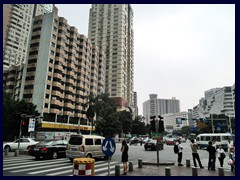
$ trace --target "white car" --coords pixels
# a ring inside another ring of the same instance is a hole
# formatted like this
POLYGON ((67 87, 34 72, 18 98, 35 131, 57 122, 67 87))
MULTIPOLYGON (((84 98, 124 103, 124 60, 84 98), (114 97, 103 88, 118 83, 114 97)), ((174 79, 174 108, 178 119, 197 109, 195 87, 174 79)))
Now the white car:
MULTIPOLYGON (((28 148, 29 146, 37 144, 38 142, 31 138, 21 138, 20 141, 20 145, 19 150, 28 150, 28 148)), ((18 144, 19 140, 17 138, 17 140, 3 144, 3 148, 4 150, 13 151, 18 149, 18 144)))

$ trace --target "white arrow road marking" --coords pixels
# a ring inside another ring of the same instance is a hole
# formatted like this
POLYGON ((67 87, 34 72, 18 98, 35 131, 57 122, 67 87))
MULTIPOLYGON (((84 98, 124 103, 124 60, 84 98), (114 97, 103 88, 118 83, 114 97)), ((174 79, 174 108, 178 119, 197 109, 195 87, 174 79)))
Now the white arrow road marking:
POLYGON ((113 147, 112 146, 112 142, 110 140, 110 151, 113 152, 114 152, 115 148, 113 147))
POLYGON ((106 143, 103 147, 103 151, 106 151, 107 150, 107 146, 108 142, 107 140, 106 143))

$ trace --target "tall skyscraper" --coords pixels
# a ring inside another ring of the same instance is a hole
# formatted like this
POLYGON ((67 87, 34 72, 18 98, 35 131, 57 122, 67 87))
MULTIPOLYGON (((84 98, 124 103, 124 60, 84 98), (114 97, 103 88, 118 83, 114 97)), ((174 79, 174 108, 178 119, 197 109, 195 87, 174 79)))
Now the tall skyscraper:
POLYGON ((27 56, 27 51, 29 43, 29 40, 32 23, 32 18, 35 16, 52 12, 54 5, 52 4, 4 4, 3 7, 3 54, 4 52, 3 66, 4 70, 8 69, 12 65, 20 65, 21 63, 25 63, 27 56))
POLYGON ((96 45, 105 52, 106 56, 106 73, 105 92, 109 94, 110 97, 114 97, 120 100, 120 105, 130 107, 134 109, 133 79, 133 64, 134 60, 133 49, 134 42, 133 33, 133 11, 130 4, 93 4, 90 10, 89 21, 88 37, 91 39, 92 43, 96 45))

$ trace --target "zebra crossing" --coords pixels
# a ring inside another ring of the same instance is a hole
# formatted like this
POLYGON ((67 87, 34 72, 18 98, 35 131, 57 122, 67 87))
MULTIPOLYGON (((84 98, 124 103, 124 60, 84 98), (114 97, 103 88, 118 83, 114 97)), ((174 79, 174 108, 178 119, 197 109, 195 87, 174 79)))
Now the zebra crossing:
MULTIPOLYGON (((56 159, 52 160, 37 160, 36 161, 34 157, 22 156, 17 157, 5 158, 3 160, 3 175, 6 176, 18 175, 31 176, 72 176, 73 167, 73 163, 67 158, 56 159)), ((94 176, 107 176, 108 174, 108 161, 98 160, 94 163, 94 176)), ((110 161, 110 175, 114 175, 115 173, 115 165, 120 165, 121 170, 123 168, 122 163, 118 161, 110 161)))

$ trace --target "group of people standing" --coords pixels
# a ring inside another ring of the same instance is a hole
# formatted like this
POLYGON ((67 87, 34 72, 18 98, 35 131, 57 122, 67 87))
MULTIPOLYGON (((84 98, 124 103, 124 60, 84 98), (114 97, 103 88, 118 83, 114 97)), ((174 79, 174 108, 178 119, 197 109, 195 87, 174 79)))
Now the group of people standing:
MULTIPOLYGON (((216 156, 218 159, 221 167, 223 167, 224 159, 226 158, 226 154, 223 148, 222 149, 222 145, 219 145, 217 148, 214 139, 213 141, 209 141, 208 145, 207 150, 209 154, 208 166, 208 170, 215 170, 216 156)), ((194 139, 191 139, 191 143, 190 146, 192 151, 192 155, 194 166, 197 167, 197 161, 200 168, 204 168, 202 165, 197 149, 198 149, 198 145, 195 143, 194 139)), ((229 158, 228 163, 231 167, 231 168, 232 173, 235 169, 235 148, 234 144, 230 144, 230 141, 229 143, 228 150, 229 158)), ((182 153, 183 147, 181 143, 181 139, 177 139, 179 140, 176 142, 178 146, 178 154, 177 152, 178 158, 178 166, 183 166, 181 162, 182 162, 182 153)))
MULTIPOLYGON (((215 170, 215 166, 216 158, 217 157, 219 161, 221 167, 223 167, 224 159, 226 158, 226 154, 223 148, 222 149, 222 145, 219 145, 217 149, 216 147, 216 144, 214 140, 213 141, 209 141, 208 145, 207 150, 209 153, 208 170, 215 170)), ((235 145, 230 143, 230 141, 229 140, 228 152, 229 158, 228 163, 231 167, 231 168, 232 173, 235 169, 235 145)))
MULTIPOLYGON (((223 167, 224 159, 226 158, 226 154, 223 148, 222 149, 222 145, 219 145, 217 149, 216 146, 216 144, 214 140, 213 141, 209 141, 208 145, 207 150, 209 154, 208 165, 208 170, 215 170, 215 166, 216 158, 217 157, 219 161, 221 167, 223 167)), ((123 164, 123 174, 121 175, 125 175, 127 174, 128 164, 128 150, 129 148, 126 141, 124 140, 123 139, 121 149, 122 155, 121 160, 123 164)), ((200 168, 204 168, 202 165, 197 149, 198 149, 198 145, 195 143, 194 139, 191 139, 191 143, 190 146, 192 151, 192 155, 194 166, 197 167, 197 161, 200 168)), ((235 144, 231 144, 229 141, 228 151, 229 157, 228 163, 231 167, 231 172, 235 171, 235 144)), ((178 154, 178 166, 183 166, 181 162, 182 162, 182 155, 183 147, 181 143, 181 139, 178 139, 177 143, 178 151, 177 156, 178 154)))

